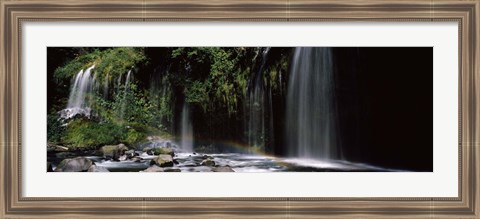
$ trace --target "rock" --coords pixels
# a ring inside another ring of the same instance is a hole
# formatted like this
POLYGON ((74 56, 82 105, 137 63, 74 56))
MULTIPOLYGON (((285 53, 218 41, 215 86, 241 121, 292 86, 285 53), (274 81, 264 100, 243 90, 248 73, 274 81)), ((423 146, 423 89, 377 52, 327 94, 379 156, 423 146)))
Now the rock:
POLYGON ((203 159, 213 159, 213 157, 205 154, 205 155, 202 156, 203 159))
POLYGON ((118 145, 108 145, 101 147, 100 151, 102 152, 104 158, 107 159, 118 160, 120 157, 121 156, 125 154, 125 151, 129 150, 128 149, 124 144, 120 144, 118 145))
POLYGON ((156 165, 152 165, 154 166, 151 166, 142 172, 164 172, 164 169, 156 165))
POLYGON ((58 152, 65 152, 69 150, 68 148, 63 146, 55 145, 55 151, 58 152))
POLYGON ((120 156, 118 160, 120 161, 124 161, 127 160, 127 155, 126 154, 121 156, 120 156))
POLYGON ((51 162, 47 162, 47 172, 53 172, 53 170, 51 162))
POLYGON ((179 164, 179 162, 175 159, 173 159, 173 163, 175 164, 179 164))
POLYGON ((49 144, 47 147, 47 151, 50 152, 54 151, 55 152, 65 152, 69 150, 68 147, 57 145, 49 144))
POLYGON ((56 153, 55 156, 58 158, 64 159, 68 157, 73 157, 74 155, 73 153, 69 152, 58 152, 60 153, 56 153))
POLYGON ((170 155, 160 154, 159 156, 153 159, 152 159, 151 163, 158 165, 156 166, 165 167, 172 167, 174 165, 172 156, 170 155))
POLYGON ((169 169, 165 169, 164 172, 180 172, 182 171, 178 168, 167 168, 169 169))
POLYGON ((76 157, 78 158, 66 159, 62 160, 55 170, 55 172, 78 172, 87 171, 90 167, 92 165, 92 161, 88 159, 81 157, 76 157))
POLYGON ((94 165, 90 166, 90 168, 88 168, 88 172, 110 172, 107 168, 100 166, 99 166, 94 165))
POLYGON ((153 153, 152 148, 148 147, 144 147, 146 148, 143 148, 143 152, 144 152, 149 155, 153 155, 153 153))
POLYGON ((212 168, 212 171, 215 172, 236 172, 229 166, 223 166, 221 167, 216 167, 212 168))
POLYGON ((139 162, 144 159, 141 158, 139 157, 133 157, 131 160, 135 162, 139 162))
POLYGON ((215 166, 215 162, 211 159, 209 158, 205 160, 203 160, 200 164, 200 165, 207 166, 215 166))
POLYGON ((172 157, 174 156, 174 152, 172 148, 154 148, 153 150, 155 155, 163 154, 167 154, 172 156, 172 157))
POLYGON ((136 156, 136 154, 134 150, 127 150, 129 151, 125 151, 125 156, 126 154, 127 158, 134 158, 132 157, 136 156))

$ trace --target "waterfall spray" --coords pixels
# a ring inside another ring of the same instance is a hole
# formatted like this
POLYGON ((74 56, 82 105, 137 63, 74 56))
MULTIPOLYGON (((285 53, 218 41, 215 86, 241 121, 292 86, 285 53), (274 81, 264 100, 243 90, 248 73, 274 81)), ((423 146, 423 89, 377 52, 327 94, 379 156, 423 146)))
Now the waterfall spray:
POLYGON ((123 98, 122 99, 120 115, 120 119, 123 120, 125 115, 125 110, 127 102, 127 96, 129 85, 131 73, 133 71, 129 70, 127 74, 124 86, 123 98))
POLYGON ((263 148, 264 150, 267 132, 271 130, 272 123, 267 120, 269 119, 271 120, 272 109, 271 108, 271 90, 266 90, 263 79, 263 73, 267 59, 268 53, 270 50, 270 48, 265 48, 262 53, 261 60, 261 65, 256 73, 249 82, 249 86, 247 92, 246 112, 248 112, 246 132, 248 144, 252 147, 263 148), (267 114, 270 115, 266 118, 267 114))
POLYGON ((287 103, 287 118, 286 133, 289 156, 306 158, 337 159, 340 152, 336 144, 336 114, 334 104, 334 86, 332 53, 330 48, 296 48, 288 86, 287 103))
POLYGON ((190 119, 190 112, 189 107, 187 103, 184 103, 182 111, 181 132, 181 149, 186 152, 193 152, 193 130, 192 125, 190 119))
POLYGON ((87 117, 91 117, 91 112, 90 103, 88 95, 92 94, 95 84, 95 78, 92 74, 92 70, 96 67, 94 65, 85 70, 81 70, 77 73, 73 82, 73 85, 70 92, 68 103, 66 108, 60 112, 60 117, 64 119, 68 119, 72 118, 77 115, 82 115, 87 117))

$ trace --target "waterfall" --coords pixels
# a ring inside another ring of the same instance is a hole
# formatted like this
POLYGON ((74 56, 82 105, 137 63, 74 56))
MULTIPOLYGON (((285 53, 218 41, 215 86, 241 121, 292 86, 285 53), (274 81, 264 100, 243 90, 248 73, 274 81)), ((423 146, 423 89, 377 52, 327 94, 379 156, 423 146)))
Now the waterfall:
POLYGON ((186 152, 193 152, 193 130, 192 125, 190 120, 190 116, 189 107, 187 103, 184 103, 182 111, 181 130, 181 149, 186 152))
POLYGON ((72 118, 77 115, 82 115, 87 117, 91 117, 91 111, 89 99, 89 94, 91 94, 94 88, 95 84, 95 78, 92 74, 92 70, 96 67, 94 65, 85 70, 81 70, 75 75, 72 88, 71 89, 68 102, 66 109, 62 110, 60 113, 60 117, 64 119, 68 119, 72 118))
POLYGON ((131 73, 133 71, 129 70, 127 74, 124 86, 123 98, 122 99, 120 115, 120 119, 123 120, 125 115, 125 110, 127 102, 127 96, 129 85, 131 73))
POLYGON ((287 91, 287 116, 286 135, 288 147, 288 155, 298 157, 306 158, 337 159, 340 152, 336 144, 336 118, 334 96, 334 86, 332 52, 330 48, 296 48, 287 91))
POLYGON ((247 88, 246 111, 248 114, 246 125, 246 133, 247 137, 248 145, 252 147, 261 148, 265 149, 265 144, 267 132, 271 130, 271 126, 268 121, 271 117, 272 110, 271 107, 271 92, 268 86, 266 91, 263 78, 263 73, 267 59, 268 53, 271 48, 265 48, 262 53, 261 60, 261 64, 257 72, 251 79, 247 88))

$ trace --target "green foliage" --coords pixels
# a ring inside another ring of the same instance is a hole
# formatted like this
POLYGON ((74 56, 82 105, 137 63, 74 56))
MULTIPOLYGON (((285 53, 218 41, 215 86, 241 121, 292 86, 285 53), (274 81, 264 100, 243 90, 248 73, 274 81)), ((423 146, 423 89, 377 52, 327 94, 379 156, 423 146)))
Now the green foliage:
POLYGON ((63 140, 66 144, 75 148, 93 148, 97 146, 112 144, 117 144, 121 141, 123 133, 126 132, 124 127, 111 123, 100 123, 82 119, 78 119, 72 121, 68 124, 66 134, 63 140))
POLYGON ((189 103, 197 104, 201 105, 203 109, 207 108, 209 102, 209 98, 208 91, 210 89, 210 85, 208 82, 194 81, 189 83, 191 84, 186 88, 186 101, 189 103))
MULTIPOLYGON (((203 122, 202 127, 219 127, 220 132, 226 121, 243 121, 243 109, 250 77, 257 72, 262 49, 250 47, 182 47, 178 48, 156 48, 152 49, 138 48, 91 48, 75 54, 75 58, 53 71, 53 76, 58 86, 67 87, 68 81, 81 70, 95 64, 94 74, 100 87, 105 85, 105 90, 98 88, 90 97, 91 107, 97 116, 95 120, 75 119, 65 127, 58 121, 58 116, 54 114, 48 116, 48 142, 61 143, 80 148, 97 147, 102 145, 123 143, 131 145, 143 141, 148 134, 160 135, 168 131, 172 133, 181 110, 181 104, 185 101, 190 105, 192 114, 199 110, 203 110, 202 114, 197 113, 195 118, 203 122), (125 87, 125 74, 132 69, 132 75, 129 85, 125 87)), ((285 86, 285 80, 279 80, 279 71, 288 72, 289 53, 290 49, 276 49, 277 56, 272 56, 264 69, 263 80, 265 86, 271 89, 273 95, 280 95, 285 86)), ((50 110, 63 108, 68 97, 68 92, 57 94, 58 100, 50 110)), ((214 131, 204 130, 208 134, 214 131)))
POLYGON ((133 145, 144 140, 146 136, 151 130, 143 126, 134 123, 132 126, 112 123, 109 122, 105 123, 101 123, 83 119, 76 119, 68 124, 66 134, 63 139, 63 142, 74 148, 95 148, 99 146, 123 143, 129 145, 133 145))
POLYGON ((146 136, 145 133, 137 131, 137 130, 130 128, 132 129, 128 129, 128 130, 125 134, 123 138, 123 142, 127 143, 128 145, 132 145, 145 139, 146 136))
POLYGON ((96 64, 94 71, 96 72, 97 79, 103 80, 104 79, 109 81, 116 77, 117 77, 131 69, 138 63, 145 61, 146 58, 141 48, 136 48, 121 47, 117 48, 109 49, 102 51, 97 49, 92 52, 77 57, 69 62, 64 66, 56 69, 53 76, 58 79, 67 79, 71 78, 81 70, 96 64))
POLYGON ((59 120, 58 114, 54 113, 50 113, 52 114, 47 115, 47 138, 49 143, 56 144, 61 143, 61 141, 66 129, 59 120))
POLYGON ((67 78, 67 79, 71 78, 81 70, 89 67, 96 63, 96 61, 100 59, 101 55, 101 54, 100 50, 96 50, 92 52, 84 55, 79 56, 69 62, 64 66, 56 69, 54 73, 54 77, 58 79, 63 79, 67 78))

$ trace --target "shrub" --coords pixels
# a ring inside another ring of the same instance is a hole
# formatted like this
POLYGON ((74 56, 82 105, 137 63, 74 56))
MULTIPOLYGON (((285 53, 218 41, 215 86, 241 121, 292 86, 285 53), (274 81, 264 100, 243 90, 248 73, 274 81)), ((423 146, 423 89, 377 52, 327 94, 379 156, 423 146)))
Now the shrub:
POLYGON ((124 132, 126 132, 124 127, 111 123, 98 123, 82 119, 78 119, 73 121, 68 125, 65 137, 64 137, 63 141, 71 147, 76 148, 93 148, 98 146, 112 144, 116 144, 120 143, 124 132))

